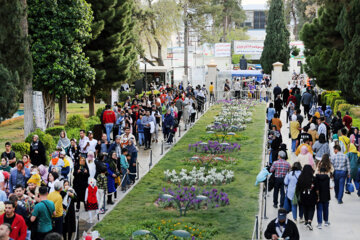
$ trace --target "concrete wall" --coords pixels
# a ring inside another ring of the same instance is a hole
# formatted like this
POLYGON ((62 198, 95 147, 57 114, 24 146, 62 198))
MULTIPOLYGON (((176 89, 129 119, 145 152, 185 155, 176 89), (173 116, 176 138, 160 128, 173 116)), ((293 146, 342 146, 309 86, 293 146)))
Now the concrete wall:
POLYGON ((274 88, 278 83, 282 89, 286 87, 287 87, 287 82, 291 80, 292 73, 289 71, 282 71, 282 63, 274 63, 274 69, 271 74, 272 84, 274 88))

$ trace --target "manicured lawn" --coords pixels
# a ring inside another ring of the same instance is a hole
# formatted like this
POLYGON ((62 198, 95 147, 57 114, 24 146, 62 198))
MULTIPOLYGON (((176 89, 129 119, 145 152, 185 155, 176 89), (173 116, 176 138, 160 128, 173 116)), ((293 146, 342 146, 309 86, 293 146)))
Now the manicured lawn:
MULTIPOLYGON (((5 142, 9 141, 13 143, 17 142, 21 142, 24 140, 23 123, 24 123, 23 118, 22 118, 9 123, 4 125, 0 125, 0 152, 3 152, 5 148, 4 146, 5 142)), ((86 117, 88 117, 89 112, 88 111, 88 104, 68 104, 67 113, 68 111, 68 116, 72 114, 81 114, 85 116, 86 117)), ((55 114, 55 125, 58 124, 59 120, 59 114, 58 105, 56 105, 55 114)), ((95 113, 98 108, 106 106, 103 104, 96 104, 95 107, 95 113)))
MULTIPOLYGON (((197 123, 173 148, 110 213, 99 223, 95 227, 106 240, 129 239, 131 231, 139 229, 139 224, 143 224, 144 221, 155 221, 160 223, 163 220, 169 220, 195 224, 200 228, 215 233, 215 236, 205 239, 250 239, 253 228, 254 218, 258 210, 258 187, 254 186, 256 176, 259 171, 262 158, 262 154, 265 114, 265 105, 258 105, 253 112, 253 122, 247 125, 247 129, 239 134, 245 139, 240 142, 242 146, 240 151, 228 155, 237 159, 237 164, 223 167, 235 171, 235 179, 232 183, 220 186, 215 186, 215 188, 224 190, 229 195, 230 205, 224 207, 198 211, 192 210, 188 212, 186 217, 178 217, 177 211, 158 208, 154 203, 161 192, 163 187, 170 187, 175 188, 175 184, 169 184, 164 181, 164 170, 169 169, 175 169, 179 172, 182 168, 192 169, 192 166, 184 164, 183 160, 195 154, 187 151, 189 143, 194 143, 201 140, 201 136, 206 136, 206 126, 213 122, 215 115, 219 113, 220 107, 216 106, 209 110, 197 123)), ((213 189, 213 186, 206 186, 201 188, 213 189)))

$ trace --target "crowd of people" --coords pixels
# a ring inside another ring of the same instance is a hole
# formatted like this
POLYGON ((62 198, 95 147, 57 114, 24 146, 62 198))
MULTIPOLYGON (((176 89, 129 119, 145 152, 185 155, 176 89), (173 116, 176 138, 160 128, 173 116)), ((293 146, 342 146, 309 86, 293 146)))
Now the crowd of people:
POLYGON ((30 154, 17 159, 10 142, 5 143, 5 151, 1 154, 0 177, 0 213, 0 238, 3 231, 16 240, 34 239, 39 240, 45 239, 50 233, 52 237, 56 233, 64 239, 72 239, 76 229, 76 213, 80 211, 82 202, 89 216, 88 221, 92 222, 96 214, 104 213, 106 204, 114 204, 113 200, 117 198, 117 190, 119 186, 124 193, 138 179, 138 151, 151 149, 152 144, 158 144, 161 130, 165 143, 172 144, 174 135, 182 119, 187 127, 194 123, 196 113, 203 111, 209 93, 202 87, 197 85, 194 89, 190 84, 185 90, 181 84, 173 88, 168 85, 160 87, 159 94, 138 95, 134 99, 128 98, 123 104, 116 103, 112 106, 108 105, 101 115, 101 121, 103 125, 103 134, 95 139, 93 131, 80 130, 78 139, 69 139, 65 130, 61 131, 56 149, 51 155, 48 164, 44 145, 37 135, 34 135, 30 147, 30 154))
POLYGON ((359 197, 360 166, 359 162, 360 140, 359 128, 352 126, 352 119, 348 111, 343 117, 340 111, 333 113, 331 107, 321 103, 315 88, 307 84, 299 85, 294 81, 282 90, 278 85, 274 89, 275 101, 268 106, 266 116, 269 128, 269 140, 268 144, 270 152, 268 169, 272 174, 269 180, 268 188, 273 188, 273 208, 279 208, 278 217, 269 224, 264 235, 268 239, 277 239, 282 238, 299 239, 299 233, 297 227, 298 223, 304 223, 307 229, 313 230, 312 222, 316 209, 317 229, 330 226, 329 203, 331 199, 330 189, 334 189, 335 199, 338 204, 343 204, 343 198, 344 192, 350 194, 356 190, 359 197), (290 142, 284 142, 284 126, 289 128, 289 136, 290 142), (287 113, 286 118, 288 125, 279 119, 284 109, 287 113), (285 216, 291 212, 294 222, 285 216), (287 151, 287 144, 291 146, 289 157, 287 151), (300 109, 301 105, 305 111, 303 116, 300 109))

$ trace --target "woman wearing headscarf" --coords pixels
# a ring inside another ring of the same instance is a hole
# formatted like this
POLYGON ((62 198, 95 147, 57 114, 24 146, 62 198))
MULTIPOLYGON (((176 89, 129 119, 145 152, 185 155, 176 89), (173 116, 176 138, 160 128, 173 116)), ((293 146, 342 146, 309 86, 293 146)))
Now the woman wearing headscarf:
MULTIPOLYGON (((358 182, 356 177, 358 172, 359 166, 358 159, 360 155, 360 153, 358 152, 354 143, 355 143, 355 136, 353 133, 350 137, 350 143, 349 152, 345 154, 348 156, 350 164, 350 178, 347 178, 346 184, 347 183, 352 182, 353 179, 355 184, 357 191, 359 188, 359 182, 358 182)), ((350 194, 350 192, 346 191, 346 193, 350 194)))
POLYGON ((316 125, 313 123, 311 123, 308 132, 312 137, 312 143, 315 143, 316 141, 319 137, 319 136, 316 129, 316 125))
POLYGON ((133 183, 135 183, 136 174, 137 170, 137 159, 138 151, 134 144, 133 140, 130 140, 128 145, 126 147, 128 151, 128 155, 130 155, 131 156, 129 164, 130 177, 130 181, 133 183))
POLYGON ((304 169, 305 165, 310 165, 315 171, 315 166, 312 154, 309 151, 307 146, 302 146, 300 152, 300 153, 297 157, 296 163, 297 162, 299 162, 304 169))
POLYGON ((166 114, 164 116, 163 127, 164 139, 166 139, 167 143, 170 143, 170 135, 174 125, 174 118, 171 113, 171 111, 172 110, 168 109, 166 114))
POLYGON ((111 156, 113 156, 117 158, 116 154, 117 153, 113 151, 107 159, 105 163, 106 164, 108 173, 107 176, 108 195, 107 204, 114 204, 114 202, 112 200, 112 193, 116 192, 115 183, 115 178, 117 178, 119 176, 115 173, 118 173, 117 165, 115 161, 114 162, 111 156))
POLYGON ((325 136, 322 132, 322 134, 320 134, 319 139, 320 140, 316 141, 312 148, 314 152, 316 161, 320 161, 321 160, 323 155, 326 154, 330 154, 329 144, 328 143, 325 138, 325 136))
POLYGON ((62 148, 68 155, 68 151, 70 147, 70 141, 67 137, 66 131, 64 130, 61 131, 59 136, 60 136, 57 146, 57 148, 62 148))
POLYGON ((87 155, 86 162, 89 169, 89 173, 90 177, 89 175, 90 178, 94 178, 96 174, 96 170, 95 159, 94 153, 95 152, 89 151, 87 155))
POLYGON ((74 178, 73 183, 74 189, 77 194, 76 212, 79 212, 80 208, 80 203, 83 202, 85 207, 85 195, 86 189, 88 186, 89 169, 86 163, 86 161, 84 157, 80 157, 79 162, 80 163, 76 163, 74 169, 74 174, 73 172, 74 178))
POLYGON ((294 113, 291 117, 290 128, 290 134, 292 142, 292 152, 296 152, 297 140, 301 130, 299 122, 297 121, 297 117, 294 113))
POLYGON ((46 163, 46 152, 45 148, 43 144, 39 139, 38 135, 35 135, 34 134, 33 139, 30 145, 30 158, 33 165, 38 166, 42 164, 43 165, 47 164, 46 163))
POLYGON ((74 202, 75 203, 77 199, 76 193, 74 189, 70 187, 70 182, 67 180, 64 181, 64 186, 63 191, 60 192, 61 195, 63 199, 63 208, 65 211, 64 215, 63 232, 63 239, 66 240, 70 240, 72 239, 72 235, 76 232, 76 218, 74 202))
POLYGON ((276 112, 275 108, 274 107, 273 103, 270 103, 269 106, 266 111, 266 121, 269 125, 269 128, 271 128, 271 121, 274 117, 274 115, 276 112))
POLYGON ((331 124, 331 126, 333 134, 339 134, 339 131, 344 127, 343 124, 342 118, 341 116, 341 112, 339 111, 337 111, 336 116, 332 119, 331 124))
POLYGON ((313 229, 312 225, 311 225, 315 210, 315 206, 318 199, 318 197, 315 185, 315 179, 313 175, 313 168, 309 165, 305 165, 302 172, 299 177, 298 180, 296 187, 296 194, 301 197, 300 198, 300 203, 303 207, 304 214, 305 220, 305 225, 309 230, 313 230, 313 229))
MULTIPOLYGON (((293 201, 295 193, 297 182, 299 177, 301 173, 301 165, 299 162, 295 162, 292 167, 291 171, 287 173, 287 174, 284 180, 284 184, 286 187, 286 197, 284 205, 284 207, 288 212, 291 211, 295 222, 297 219, 297 208, 298 204, 295 204, 293 201)), ((299 217, 302 218, 303 216, 303 210, 301 205, 299 205, 299 217)))

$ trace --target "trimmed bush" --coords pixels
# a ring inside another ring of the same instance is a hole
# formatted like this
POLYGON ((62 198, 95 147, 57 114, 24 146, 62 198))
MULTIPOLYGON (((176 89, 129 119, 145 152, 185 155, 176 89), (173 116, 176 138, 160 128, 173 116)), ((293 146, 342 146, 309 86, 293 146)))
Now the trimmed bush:
POLYGON ((19 153, 22 157, 22 155, 29 154, 30 152, 30 144, 27 142, 23 142, 19 143, 13 143, 12 145, 12 149, 15 153, 19 153))
POLYGON ((98 124, 101 124, 100 120, 97 116, 93 116, 88 119, 87 120, 85 126, 86 124, 86 131, 93 131, 94 126, 98 124))
POLYGON ((128 97, 131 96, 129 97, 134 98, 135 96, 135 90, 127 92, 125 91, 119 91, 118 103, 119 102, 125 102, 128 97))
POLYGON ((69 129, 76 128, 85 129, 86 127, 85 123, 85 119, 83 115, 75 114, 76 115, 72 115, 68 118, 66 127, 64 127, 68 130, 69 129))
POLYGON ((96 112, 96 116, 98 117, 99 121, 101 121, 101 114, 105 109, 105 107, 101 107, 103 108, 99 108, 96 112))
POLYGON ((337 99, 336 101, 335 99, 334 109, 333 107, 333 111, 335 114, 338 110, 339 105, 341 104, 345 104, 346 102, 346 100, 341 99, 337 99))
POLYGON ((74 138, 74 139, 78 140, 80 137, 80 132, 81 128, 71 128, 73 129, 69 129, 67 132, 67 136, 70 140, 74 138))
POLYGON ((52 136, 59 136, 61 132, 62 131, 66 129, 62 126, 55 126, 57 127, 53 127, 46 129, 45 133, 50 134, 52 136))
POLYGON ((350 104, 340 104, 338 108, 338 110, 342 112, 346 111, 350 111, 350 109, 352 105, 350 104))

